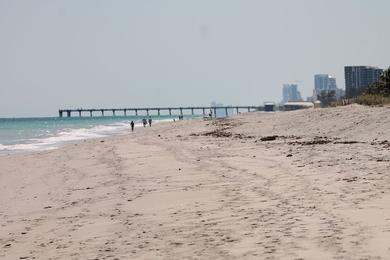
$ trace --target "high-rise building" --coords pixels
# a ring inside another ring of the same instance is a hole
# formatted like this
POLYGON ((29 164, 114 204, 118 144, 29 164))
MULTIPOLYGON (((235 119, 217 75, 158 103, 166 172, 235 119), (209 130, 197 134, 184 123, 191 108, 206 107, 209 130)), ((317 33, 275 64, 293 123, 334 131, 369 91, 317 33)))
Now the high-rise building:
POLYGON ((284 84, 283 87, 283 101, 281 102, 297 102, 302 101, 301 95, 299 91, 298 90, 298 85, 296 84, 284 84))
POLYGON ((321 94, 322 92, 327 91, 325 92, 334 91, 336 99, 340 99, 343 95, 344 97, 343 90, 337 88, 336 79, 331 76, 332 75, 326 74, 318 74, 314 75, 314 88, 312 100, 317 100, 317 96, 321 94))
POLYGON ((345 66, 345 75, 346 97, 352 97, 361 94, 365 90, 372 84, 376 82, 379 78, 383 71, 382 69, 376 67, 364 66, 345 66))
POLYGON ((320 93, 322 91, 336 90, 337 86, 336 83, 336 79, 331 76, 328 74, 318 74, 314 76, 315 89, 317 93, 320 93))

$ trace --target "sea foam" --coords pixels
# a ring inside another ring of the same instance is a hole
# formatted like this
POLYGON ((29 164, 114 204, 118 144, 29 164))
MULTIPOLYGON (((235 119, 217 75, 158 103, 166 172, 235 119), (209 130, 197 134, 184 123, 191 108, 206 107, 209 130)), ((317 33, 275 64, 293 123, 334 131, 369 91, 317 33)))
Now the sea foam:
POLYGON ((130 128, 129 124, 125 123, 117 123, 109 125, 99 125, 88 128, 79 128, 75 129, 69 128, 62 129, 53 134, 39 138, 33 138, 24 140, 19 143, 13 144, 0 144, 0 151, 40 151, 56 149, 65 143, 74 142, 94 138, 98 138, 105 137, 116 134, 122 134, 128 132, 130 128))

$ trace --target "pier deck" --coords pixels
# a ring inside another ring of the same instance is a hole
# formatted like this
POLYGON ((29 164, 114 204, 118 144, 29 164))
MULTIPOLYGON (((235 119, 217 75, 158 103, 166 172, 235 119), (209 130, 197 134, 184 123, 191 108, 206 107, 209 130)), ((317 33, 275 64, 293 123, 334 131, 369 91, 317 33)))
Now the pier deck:
POLYGON ((152 113, 157 116, 160 116, 162 112, 167 112, 169 116, 176 115, 184 115, 184 111, 190 111, 191 115, 208 115, 211 111, 213 116, 217 116, 217 110, 220 111, 221 110, 225 111, 225 115, 228 116, 229 115, 229 111, 236 110, 236 114, 244 110, 245 112, 256 111, 264 111, 264 106, 255 106, 211 106, 177 107, 154 107, 132 108, 104 108, 95 109, 97 108, 87 109, 59 109, 59 117, 64 117, 62 116, 71 117, 73 113, 74 113, 80 117, 85 116, 85 113, 91 117, 96 115, 97 112, 99 116, 105 116, 105 112, 109 112, 112 116, 116 116, 118 112, 122 112, 124 116, 131 115, 131 114, 137 116, 143 112, 147 116, 152 115, 152 113))

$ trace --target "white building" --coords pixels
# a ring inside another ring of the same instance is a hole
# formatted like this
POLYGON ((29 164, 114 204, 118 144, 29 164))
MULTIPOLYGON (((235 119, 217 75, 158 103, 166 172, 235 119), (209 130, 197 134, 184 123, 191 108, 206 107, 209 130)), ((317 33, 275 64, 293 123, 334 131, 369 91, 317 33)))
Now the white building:
POLYGON ((336 83, 336 79, 331 76, 328 74, 318 74, 314 76, 314 84, 315 88, 314 88, 317 93, 319 93, 324 90, 328 91, 329 90, 336 90, 337 86, 336 83))
POLYGON ((318 74, 314 75, 314 81, 313 100, 317 100, 317 96, 323 92, 326 91, 326 92, 333 91, 335 92, 335 97, 338 99, 344 96, 345 95, 345 91, 341 89, 337 88, 336 79, 331 76, 332 75, 326 74, 318 74))
POLYGON ((302 101, 302 98, 300 93, 298 89, 298 85, 296 84, 284 84, 283 87, 283 98, 282 102, 284 103, 289 102, 297 102, 302 101))

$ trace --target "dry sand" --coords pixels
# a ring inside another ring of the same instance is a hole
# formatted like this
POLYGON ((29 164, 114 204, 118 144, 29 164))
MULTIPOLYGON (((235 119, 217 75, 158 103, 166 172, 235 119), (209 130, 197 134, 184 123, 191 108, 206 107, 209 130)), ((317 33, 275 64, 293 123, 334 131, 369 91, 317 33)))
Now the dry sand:
POLYGON ((225 120, 207 121, 186 121, 156 125, 125 136, 87 141, 48 152, 0 157, 0 259, 390 259, 390 142, 390 108, 370 108, 353 105, 346 107, 275 113, 248 113, 225 120))

